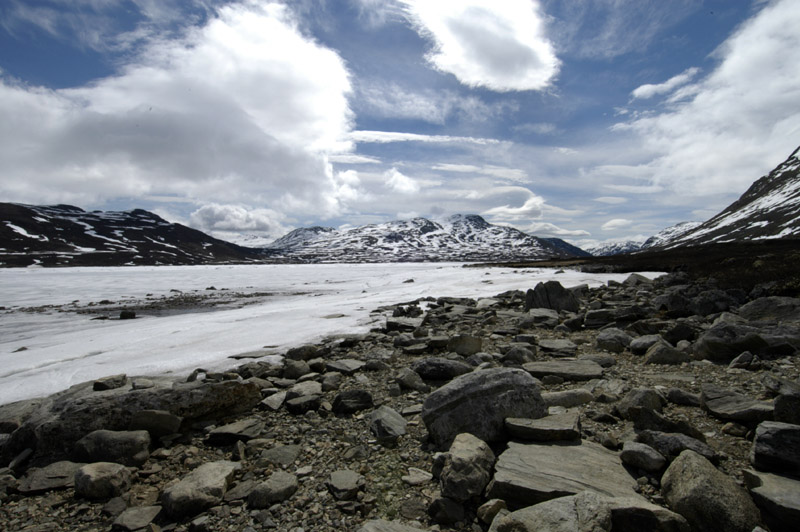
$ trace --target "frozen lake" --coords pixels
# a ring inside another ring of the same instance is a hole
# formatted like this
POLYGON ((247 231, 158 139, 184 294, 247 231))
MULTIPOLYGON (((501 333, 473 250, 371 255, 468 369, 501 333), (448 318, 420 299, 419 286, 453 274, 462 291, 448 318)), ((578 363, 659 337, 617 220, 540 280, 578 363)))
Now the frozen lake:
POLYGON ((551 269, 462 268, 461 264, 415 263, 401 264, 270 265, 28 269, 0 269, 0 337, 0 404, 50 394, 78 383, 118 373, 133 375, 175 374, 181 376, 199 367, 220 370, 244 363, 229 356, 266 349, 279 351, 333 334, 365 332, 381 323, 384 317, 370 313, 378 307, 429 296, 489 297, 511 289, 527 290, 539 282, 554 279, 569 287, 584 283, 594 286, 626 278, 628 274, 588 274, 572 271, 558 274, 551 269), (119 316, 118 306, 162 301, 182 295, 223 298, 236 293, 235 301, 201 311, 182 312, 139 311, 135 320, 93 320, 94 316, 119 316))

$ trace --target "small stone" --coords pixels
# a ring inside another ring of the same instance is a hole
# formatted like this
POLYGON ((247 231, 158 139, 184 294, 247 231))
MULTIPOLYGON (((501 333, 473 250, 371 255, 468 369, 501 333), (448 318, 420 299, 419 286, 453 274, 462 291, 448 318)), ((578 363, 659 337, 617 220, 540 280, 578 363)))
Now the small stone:
POLYGON ((331 474, 326 484, 331 493, 336 500, 343 501, 355 500, 359 492, 364 490, 366 482, 363 476, 351 470, 337 470, 331 474))

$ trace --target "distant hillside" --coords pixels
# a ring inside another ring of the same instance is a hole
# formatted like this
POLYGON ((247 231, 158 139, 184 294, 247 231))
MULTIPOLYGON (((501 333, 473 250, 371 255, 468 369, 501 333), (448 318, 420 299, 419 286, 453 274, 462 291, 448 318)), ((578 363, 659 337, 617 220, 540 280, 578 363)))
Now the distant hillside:
POLYGON ((736 201, 711 219, 664 242, 652 245, 653 249, 672 249, 685 246, 695 246, 707 244, 783 238, 796 238, 800 236, 800 147, 789 158, 769 173, 759 179, 736 201))
POLYGON ((443 221, 432 221, 424 218, 367 225, 346 230, 319 227, 303 228, 293 231, 269 245, 265 250, 270 258, 306 262, 335 262, 472 261, 532 260, 576 256, 582 251, 558 239, 542 239, 509 227, 492 225, 478 215, 454 215, 443 221))
POLYGON ((106 265, 170 265, 252 261, 260 258, 260 252, 219 240, 183 225, 170 223, 150 212, 138 209, 124 212, 87 212, 77 207, 67 205, 35 206, 0 202, 0 266, 23 266, 39 264, 49 266, 106 265))

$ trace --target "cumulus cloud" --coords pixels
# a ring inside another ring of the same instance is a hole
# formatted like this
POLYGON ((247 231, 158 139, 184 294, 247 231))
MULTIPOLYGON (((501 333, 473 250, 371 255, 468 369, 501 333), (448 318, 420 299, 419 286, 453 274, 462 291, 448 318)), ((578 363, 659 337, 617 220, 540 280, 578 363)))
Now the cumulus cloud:
POLYGON ((700 72, 700 68, 692 67, 660 84, 645 84, 638 87, 631 92, 632 99, 648 99, 658 95, 670 93, 675 89, 689 82, 700 72))
POLYGON ((602 225, 601 230, 606 231, 614 231, 625 228, 630 226, 634 223, 633 220, 619 218, 617 219, 612 219, 608 221, 602 225))
POLYGON ((276 237, 288 232, 284 224, 286 218, 283 214, 270 209, 252 209, 242 205, 225 205, 213 203, 202 206, 190 214, 190 221, 193 226, 210 232, 232 232, 261 233, 276 237))
POLYGON ((78 88, 55 90, 24 85, 6 77, 0 80, 0 194, 15 201, 97 203, 110 198, 150 195, 181 195, 202 202, 263 205, 274 209, 289 206, 323 214, 337 209, 330 201, 335 181, 324 154, 331 152, 346 152, 353 146, 344 139, 353 122, 347 99, 352 87, 345 64, 337 54, 303 35, 286 5, 246 1, 221 7, 205 23, 181 34, 152 38, 113 75, 78 88))
POLYGON ((524 229, 524 232, 541 237, 559 237, 557 238, 572 237, 589 236, 590 232, 583 230, 569 230, 548 222, 536 222, 531 224, 524 229))
POLYGON ((714 55, 720 63, 707 77, 681 90, 684 96, 665 111, 649 115, 618 125, 615 129, 633 132, 642 139, 645 149, 658 155, 647 164, 655 186, 662 186, 683 195, 708 196, 725 192, 738 195, 757 178, 782 161, 797 146, 800 132, 800 34, 795 29, 800 26, 800 4, 792 0, 779 0, 767 4, 722 44, 714 55))
POLYGON ((385 183, 387 187, 396 192, 404 194, 413 194, 420 191, 420 186, 414 179, 403 174, 395 168, 392 168, 384 174, 386 180, 385 183))
POLYGON ((530 197, 521 206, 515 207, 508 205, 499 206, 486 210, 482 214, 489 216, 494 220, 501 222, 520 222, 527 221, 541 217, 544 211, 544 204, 545 202, 543 198, 530 192, 530 197))
POLYGON ((526 172, 520 169, 489 165, 484 165, 480 166, 467 164, 440 163, 432 166, 432 170, 440 170, 448 172, 452 172, 485 175, 509 181, 523 183, 529 180, 526 172))
POLYGON ((433 67, 443 72, 453 74, 462 84, 472 87, 483 87, 496 91, 544 90, 551 85, 559 70, 560 63, 546 34, 544 21, 538 1, 522 0, 507 0, 500 2, 489 0, 457 0, 432 2, 428 0, 401 0, 416 31, 434 44, 433 50, 428 54, 428 60, 433 67))

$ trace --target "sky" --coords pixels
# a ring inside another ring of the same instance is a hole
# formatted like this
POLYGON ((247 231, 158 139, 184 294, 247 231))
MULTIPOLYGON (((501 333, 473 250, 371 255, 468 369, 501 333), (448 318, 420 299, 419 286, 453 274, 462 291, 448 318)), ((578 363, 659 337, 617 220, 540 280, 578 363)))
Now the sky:
POLYGON ((0 4, 0 201, 40 204, 68 203, 89 210, 146 209, 230 241, 248 233, 267 241, 303 226, 346 227, 421 216, 436 219, 454 214, 480 214, 493 223, 512 226, 537 236, 561 238, 584 247, 607 241, 643 239, 675 223, 710 218, 741 195, 754 181, 785 160, 800 143, 800 3, 796 0, 436 0, 3 0, 0 4))

